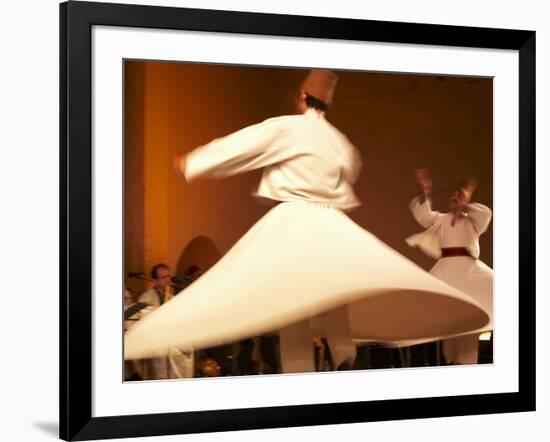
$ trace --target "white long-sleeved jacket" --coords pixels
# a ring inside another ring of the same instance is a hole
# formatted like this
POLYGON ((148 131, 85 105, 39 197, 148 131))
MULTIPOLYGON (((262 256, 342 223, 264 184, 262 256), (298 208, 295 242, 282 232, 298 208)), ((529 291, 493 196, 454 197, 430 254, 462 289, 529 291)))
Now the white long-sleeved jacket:
POLYGON ((324 114, 309 108, 304 114, 283 116, 269 119, 213 141, 194 150, 187 156, 185 178, 189 182, 201 177, 218 178, 234 175, 260 168, 264 169, 262 179, 253 195, 279 201, 307 201, 345 210, 351 209, 361 204, 353 190, 353 185, 358 178, 361 168, 361 159, 357 150, 347 138, 324 118, 324 114))
POLYGON ((479 242, 479 236, 486 231, 491 220, 492 212, 487 206, 479 203, 472 203, 467 205, 467 216, 456 221, 455 226, 451 225, 453 213, 442 213, 432 210, 430 200, 417 197, 412 200, 409 207, 414 217, 426 230, 420 233, 413 235, 406 239, 407 243, 411 246, 420 248, 426 254, 436 259, 441 258, 441 248, 452 247, 465 247, 472 256, 477 259, 480 253, 479 242))

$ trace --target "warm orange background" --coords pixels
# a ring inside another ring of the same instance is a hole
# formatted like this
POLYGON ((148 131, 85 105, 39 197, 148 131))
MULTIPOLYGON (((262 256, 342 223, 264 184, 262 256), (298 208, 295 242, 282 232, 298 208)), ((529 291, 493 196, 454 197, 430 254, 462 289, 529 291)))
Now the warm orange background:
MULTIPOLYGON (((222 180, 202 181, 187 185, 174 174, 172 163, 175 155, 192 149, 213 139, 270 117, 292 113, 295 94, 307 71, 300 69, 267 68, 159 62, 126 61, 125 66, 125 249, 126 271, 148 271, 156 262, 164 262, 175 268, 185 247, 197 236, 207 236, 223 255, 268 209, 249 195, 259 179, 259 171, 222 180)), ((349 214, 353 219, 388 244, 426 269, 432 266, 434 261, 404 244, 404 238, 422 229, 412 218, 407 207, 411 198, 418 193, 413 173, 419 167, 429 167, 434 179, 434 209, 445 211, 450 192, 461 176, 472 175, 478 180, 479 186, 474 199, 492 207, 492 79, 338 71, 339 79, 334 104, 326 117, 350 138, 363 155, 363 171, 355 190, 364 204, 349 214)), ((492 228, 481 238, 481 259, 492 267, 492 228)), ((135 280, 127 280, 128 286, 139 292, 144 285, 135 280)))

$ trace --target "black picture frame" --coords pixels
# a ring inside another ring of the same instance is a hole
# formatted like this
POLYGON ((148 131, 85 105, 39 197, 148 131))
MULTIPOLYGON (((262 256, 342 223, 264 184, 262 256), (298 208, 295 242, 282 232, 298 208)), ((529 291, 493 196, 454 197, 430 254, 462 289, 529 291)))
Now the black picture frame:
POLYGON ((83 440, 329 424, 527 411, 535 411, 535 32, 531 31, 298 16, 68 1, 60 5, 60 354, 60 438, 67 440, 83 440), (185 30, 316 38, 517 50, 519 55, 519 235, 519 392, 341 403, 122 416, 92 417, 92 202, 92 136, 91 31, 93 25, 185 30))

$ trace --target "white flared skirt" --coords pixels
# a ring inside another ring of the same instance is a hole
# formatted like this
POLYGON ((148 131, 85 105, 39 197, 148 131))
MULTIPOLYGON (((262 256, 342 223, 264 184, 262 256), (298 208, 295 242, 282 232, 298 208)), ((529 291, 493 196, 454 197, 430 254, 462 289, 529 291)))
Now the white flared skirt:
POLYGON ((485 327, 489 320, 487 313, 474 299, 426 272, 356 224, 342 211, 305 202, 286 202, 274 207, 251 228, 219 262, 186 289, 137 323, 125 336, 125 358, 131 359, 166 355, 171 347, 198 349, 231 342, 277 329, 347 304, 352 335, 360 339, 390 341, 452 336, 485 327))
MULTIPOLYGON (((489 317, 489 321, 484 327, 464 334, 472 333, 477 334, 487 331, 493 330, 493 270, 483 262, 474 258, 465 256, 452 257, 442 258, 431 268, 430 273, 439 279, 456 288, 469 296, 474 300, 482 307, 489 317)), ((440 335, 425 339, 408 341, 409 340, 402 340, 394 342, 385 342, 384 344, 389 347, 406 347, 430 342, 441 339, 440 335)), ((371 343, 371 340, 365 340, 354 337, 354 341, 359 345, 371 343)))
POLYGON ((449 257, 440 259, 430 271, 431 274, 468 295, 478 302, 488 315, 490 319, 486 325, 475 332, 479 332, 488 331, 493 329, 493 270, 480 260, 465 256, 458 256, 456 257, 449 257))

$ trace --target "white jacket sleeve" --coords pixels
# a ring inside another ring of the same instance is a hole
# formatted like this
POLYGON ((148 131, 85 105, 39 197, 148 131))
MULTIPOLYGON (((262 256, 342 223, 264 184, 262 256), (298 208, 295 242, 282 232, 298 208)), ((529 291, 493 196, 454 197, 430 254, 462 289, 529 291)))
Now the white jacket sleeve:
POLYGON ((422 197, 424 196, 419 196, 414 198, 409 205, 409 207, 413 216, 419 224, 425 228, 432 226, 438 217, 443 215, 439 212, 432 210, 430 200, 422 197))
POLYGON ((271 165, 291 158, 294 154, 292 148, 286 145, 285 140, 284 126, 279 118, 272 118, 258 124, 247 127, 222 138, 216 139, 209 143, 194 150, 187 155, 185 177, 188 182, 200 177, 220 178, 238 174, 271 165))
POLYGON ((480 203, 472 203, 467 205, 467 212, 468 218, 471 222, 478 235, 480 235, 486 231, 488 227, 492 217, 492 213, 491 209, 484 205, 480 203))

